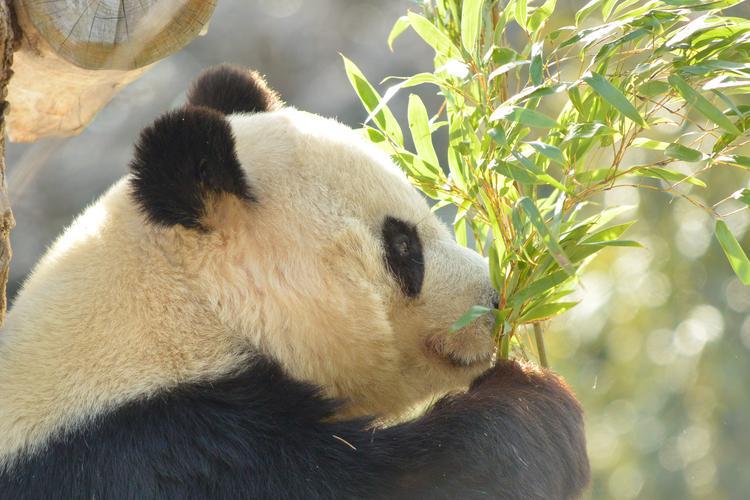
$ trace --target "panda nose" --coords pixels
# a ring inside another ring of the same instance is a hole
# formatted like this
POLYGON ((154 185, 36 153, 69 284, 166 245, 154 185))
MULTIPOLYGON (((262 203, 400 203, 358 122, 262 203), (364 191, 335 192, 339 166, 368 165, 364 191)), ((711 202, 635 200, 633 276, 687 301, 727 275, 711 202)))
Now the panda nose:
POLYGON ((493 293, 491 297, 491 302, 493 310, 494 309, 498 309, 499 307, 499 295, 497 291, 493 291, 493 293))

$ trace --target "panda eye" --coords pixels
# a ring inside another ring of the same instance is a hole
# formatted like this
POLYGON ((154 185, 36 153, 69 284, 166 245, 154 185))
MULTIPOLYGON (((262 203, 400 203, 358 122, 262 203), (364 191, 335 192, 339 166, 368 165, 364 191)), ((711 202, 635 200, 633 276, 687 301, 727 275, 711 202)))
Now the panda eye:
POLYGON ((409 224, 399 219, 391 217, 386 217, 382 229, 382 237, 384 245, 386 266, 399 285, 405 295, 409 297, 416 297, 420 293, 424 277, 424 263, 422 245, 415 226, 409 224))
POLYGON ((407 257, 409 253, 409 243, 407 235, 399 235, 397 241, 394 242, 394 246, 397 252, 400 257, 407 257))

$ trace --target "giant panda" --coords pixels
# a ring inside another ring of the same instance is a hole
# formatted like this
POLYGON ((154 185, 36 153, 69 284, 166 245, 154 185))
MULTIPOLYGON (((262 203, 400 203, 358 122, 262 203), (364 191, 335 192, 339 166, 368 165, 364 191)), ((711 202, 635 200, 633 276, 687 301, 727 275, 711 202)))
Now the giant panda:
POLYGON ((388 156, 341 123, 285 106, 257 73, 226 65, 208 69, 191 85, 185 106, 166 113, 140 133, 128 174, 81 214, 45 254, 23 286, 0 334, 0 498, 259 498, 486 498, 565 499, 579 497, 589 478, 581 408, 563 381, 551 372, 515 362, 493 361, 492 322, 481 320, 452 334, 449 327, 473 304, 497 306, 484 259, 459 245, 388 156), (426 411, 414 410, 432 400, 426 411))

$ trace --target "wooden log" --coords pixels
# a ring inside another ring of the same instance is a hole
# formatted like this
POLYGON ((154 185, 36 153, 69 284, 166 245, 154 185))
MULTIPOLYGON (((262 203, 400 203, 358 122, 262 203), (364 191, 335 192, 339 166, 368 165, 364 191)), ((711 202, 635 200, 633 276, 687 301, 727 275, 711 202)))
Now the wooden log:
POLYGON ((30 23, 60 57, 82 68, 130 70, 144 66, 161 59, 183 47, 202 31, 210 18, 215 6, 215 1, 208 0, 18 0, 27 13, 30 23))
POLYGON ((45 136, 65 136, 77 134, 123 86, 140 76, 151 63, 180 49, 205 29, 216 4, 216 0, 14 0, 16 22, 21 32, 14 68, 15 74, 9 89, 10 112, 8 118, 8 133, 12 141, 29 142, 45 136))
POLYGON ((8 106, 6 100, 8 84, 12 75, 13 51, 14 34, 10 9, 7 1, 3 0, 0 4, 0 326, 4 321, 7 308, 6 289, 9 272, 9 267, 12 254, 9 237, 10 231, 16 224, 11 210, 7 189, 5 170, 5 112, 8 106))

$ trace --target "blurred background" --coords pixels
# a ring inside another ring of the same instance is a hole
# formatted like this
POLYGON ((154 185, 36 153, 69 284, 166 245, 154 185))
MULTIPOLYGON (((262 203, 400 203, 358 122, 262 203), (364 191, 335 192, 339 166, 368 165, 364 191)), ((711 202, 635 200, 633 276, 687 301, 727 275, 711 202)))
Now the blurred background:
MULTIPOLYGON (((629 236, 646 244, 646 249, 605 250, 584 275, 578 306, 554 322, 546 332, 551 366, 566 377, 586 408, 590 455, 594 474, 590 498, 737 499, 750 497, 750 354, 750 290, 735 278, 713 236, 713 226, 705 213, 663 194, 622 189, 608 192, 607 204, 637 204, 639 221, 629 236)), ((392 54, 385 43, 393 22, 408 9, 419 10, 418 2, 406 0, 220 0, 207 34, 178 53, 162 61, 116 96, 79 137, 41 140, 32 144, 10 144, 7 150, 8 180, 17 226, 11 236, 14 252, 8 293, 11 300, 35 262, 72 218, 126 172, 137 133, 163 111, 183 103, 186 86, 202 68, 226 61, 259 69, 291 106, 336 118, 356 128, 367 116, 347 81, 339 52, 353 60, 373 83, 388 75, 408 75, 432 69, 432 52, 410 31, 397 40, 392 54)), ((750 218, 745 210, 727 221, 745 249, 750 249, 750 239, 746 234, 750 218)), ((708 185, 738 189, 747 184, 747 177, 716 171, 708 185)), ((585 1, 559 1, 557 14, 570 20, 585 1)), ((405 129, 406 93, 402 94, 390 103, 405 129)), ((740 6, 733 14, 750 18, 750 7, 740 6)))

